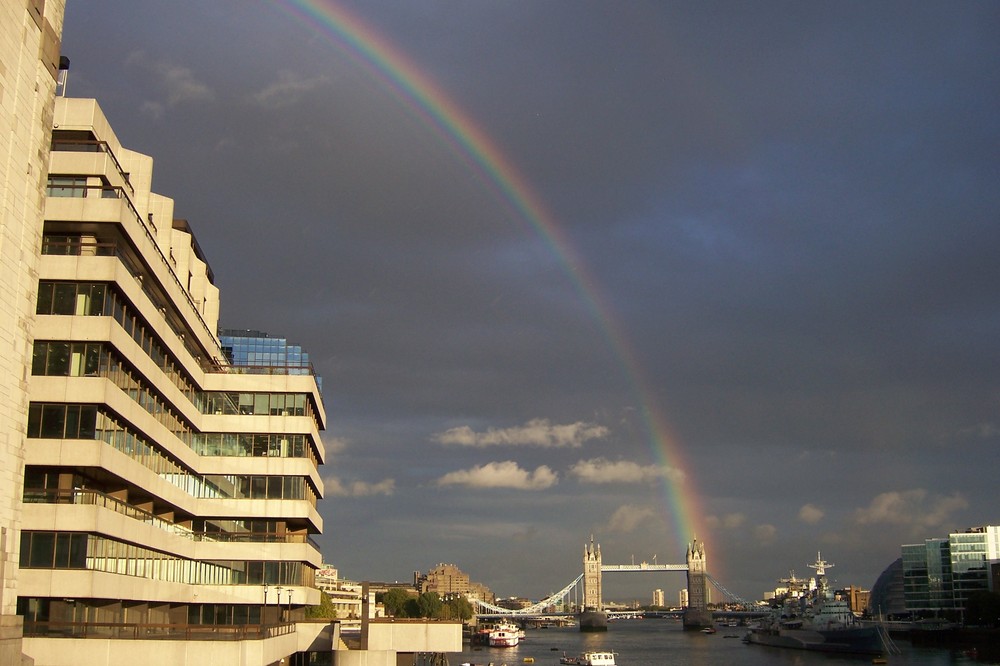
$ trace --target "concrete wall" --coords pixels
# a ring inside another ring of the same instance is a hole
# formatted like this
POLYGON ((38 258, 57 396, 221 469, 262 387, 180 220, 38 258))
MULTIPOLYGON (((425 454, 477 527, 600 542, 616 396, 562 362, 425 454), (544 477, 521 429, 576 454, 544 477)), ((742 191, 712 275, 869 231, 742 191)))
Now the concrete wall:
POLYGON ((372 651, 393 650, 399 652, 462 652, 462 622, 455 622, 416 620, 403 620, 387 618, 370 620, 367 629, 367 649, 372 651))
MULTIPOLYGON (((263 666, 279 663, 297 651, 331 651, 337 634, 335 624, 320 622, 297 623, 294 632, 265 640, 247 640, 243 641, 213 640, 188 641, 182 640, 121 640, 53 638, 24 638, 25 650, 35 657, 35 666, 79 666, 83 664, 133 664, 141 662, 142 666, 263 666)), ((0 662, 4 666, 8 666, 8 662, 0 662)))
POLYGON ((0 664, 21 664, 21 619, 15 615, 17 592, 17 573, 24 442, 27 413, 27 371, 33 336, 35 288, 42 226, 43 189, 47 180, 48 148, 51 138, 53 103, 56 83, 65 0, 8 0, 0 4, 0 155, 5 156, 0 162, 0 560, 0 664))

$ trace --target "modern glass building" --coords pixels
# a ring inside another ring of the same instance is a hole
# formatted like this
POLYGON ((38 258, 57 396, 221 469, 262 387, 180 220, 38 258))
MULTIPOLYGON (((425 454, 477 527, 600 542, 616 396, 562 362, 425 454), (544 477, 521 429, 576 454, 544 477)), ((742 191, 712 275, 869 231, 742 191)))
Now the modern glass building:
MULTIPOLYGON (((241 372, 265 374, 315 374, 308 353, 299 345, 288 343, 286 338, 273 336, 266 332, 247 329, 221 329, 218 334, 223 353, 230 364, 241 372)), ((321 376, 315 375, 318 386, 322 392, 322 381, 321 376)))
POLYGON ((316 504, 324 492, 318 469, 326 457, 320 435, 326 424, 324 404, 306 354, 283 343, 283 364, 267 355, 268 372, 248 372, 228 358, 218 338, 219 293, 211 270, 187 222, 173 218, 173 201, 152 191, 152 158, 123 148, 94 100, 57 98, 34 303, 23 478, 23 512, 19 539, 17 611, 24 619, 23 652, 41 665, 132 663, 140 653, 144 664, 210 663, 268 664, 291 658, 304 642, 302 631, 322 631, 325 625, 301 625, 305 606, 320 603, 313 577, 322 560, 315 538, 323 528, 316 504))
POLYGON ((902 545, 903 586, 907 611, 918 613, 932 613, 940 611, 959 611, 965 608, 969 595, 979 591, 996 591, 992 573, 1000 564, 1000 527, 996 526, 973 527, 963 532, 953 533, 946 538, 927 539, 923 544, 902 545))
POLYGON ((902 545, 903 583, 907 610, 913 612, 948 610, 955 608, 951 585, 951 572, 948 539, 927 539, 924 544, 902 545))
POLYGON ((991 573, 992 566, 1000 561, 1000 526, 988 526, 971 529, 965 532, 953 534, 949 536, 953 591, 957 606, 964 607, 970 594, 985 590, 996 591, 991 573))

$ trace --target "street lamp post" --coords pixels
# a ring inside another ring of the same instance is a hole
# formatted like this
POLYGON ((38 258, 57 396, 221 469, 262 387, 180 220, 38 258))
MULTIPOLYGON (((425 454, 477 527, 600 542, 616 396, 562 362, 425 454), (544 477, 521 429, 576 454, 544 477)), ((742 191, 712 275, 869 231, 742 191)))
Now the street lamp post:
POLYGON ((260 624, 261 626, 265 625, 266 621, 265 617, 266 613, 268 590, 268 586, 265 582, 263 585, 263 602, 260 614, 260 624))

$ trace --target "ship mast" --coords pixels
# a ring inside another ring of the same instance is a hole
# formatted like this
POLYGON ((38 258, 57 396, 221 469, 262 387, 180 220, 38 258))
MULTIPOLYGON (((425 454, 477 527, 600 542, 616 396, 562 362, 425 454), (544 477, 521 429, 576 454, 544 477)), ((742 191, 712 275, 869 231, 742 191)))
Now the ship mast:
POLYGON ((807 566, 816 570, 818 593, 822 598, 829 598, 829 592, 825 572, 826 569, 836 565, 829 563, 822 559, 820 552, 818 550, 816 562, 807 566))

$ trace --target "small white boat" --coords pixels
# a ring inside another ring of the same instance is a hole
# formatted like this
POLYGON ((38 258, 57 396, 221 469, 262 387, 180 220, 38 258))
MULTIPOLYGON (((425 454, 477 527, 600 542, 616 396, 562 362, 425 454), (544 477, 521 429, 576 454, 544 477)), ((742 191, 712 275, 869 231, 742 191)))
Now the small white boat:
POLYGON ((560 663, 575 666, 616 666, 615 657, 616 653, 609 651, 588 651, 582 653, 576 657, 571 657, 564 654, 560 659, 560 663))

